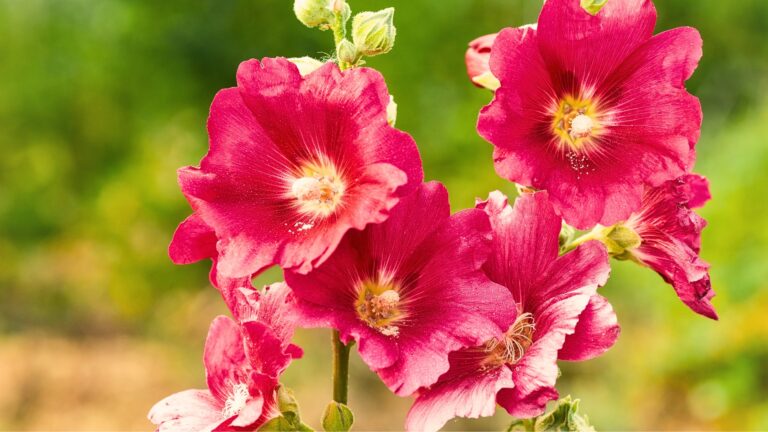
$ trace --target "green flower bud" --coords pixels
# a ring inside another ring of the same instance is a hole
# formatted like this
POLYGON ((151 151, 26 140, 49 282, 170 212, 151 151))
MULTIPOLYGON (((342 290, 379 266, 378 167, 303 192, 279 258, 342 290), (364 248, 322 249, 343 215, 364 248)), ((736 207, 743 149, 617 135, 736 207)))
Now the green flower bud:
POLYGON ((390 126, 394 126, 396 122, 397 114, 397 105, 394 100, 394 97, 390 95, 390 101, 386 109, 387 118, 387 122, 388 122, 390 126))
POLYGON ((287 421, 292 424, 297 424, 301 423, 298 404, 292 390, 282 385, 278 389, 277 396, 278 408, 279 410, 287 421))
POLYGON ((595 15, 604 7, 608 0, 581 0, 580 4, 582 8, 592 15, 595 15))
POLYGON ((288 58, 288 62, 289 61, 297 66, 302 77, 303 77, 313 72, 322 66, 324 63, 316 59, 310 57, 304 56, 306 57, 288 58))
POLYGON ((322 31, 327 29, 334 23, 333 0, 294 0, 294 12, 299 21, 309 28, 320 27, 322 31))
POLYGON ((363 12, 358 14, 353 18, 352 29, 352 35, 354 43, 360 53, 366 56, 374 56, 386 53, 393 49, 396 33, 396 29, 393 23, 394 12, 394 8, 388 8, 377 12, 363 12))
POLYGON ((347 39, 343 39, 337 46, 337 56, 340 63, 346 63, 350 65, 356 65, 360 58, 360 56, 354 44, 347 39))
POLYGON ((349 431, 354 423, 354 416, 351 410, 346 405, 333 401, 332 401, 325 408, 322 419, 322 426, 325 431, 349 431))
POLYGON ((635 230, 628 226, 621 224, 617 224, 610 227, 603 228, 600 234, 600 239, 605 245, 610 255, 620 260, 632 259, 631 250, 637 248, 642 242, 642 240, 635 230))

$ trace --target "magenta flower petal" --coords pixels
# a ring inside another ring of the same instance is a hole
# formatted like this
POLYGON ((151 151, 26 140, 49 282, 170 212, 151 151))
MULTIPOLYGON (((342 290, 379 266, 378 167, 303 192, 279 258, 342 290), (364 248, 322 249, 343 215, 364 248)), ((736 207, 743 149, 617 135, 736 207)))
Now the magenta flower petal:
POLYGON ((493 416, 496 408, 496 395, 503 388, 513 388, 512 371, 509 367, 500 367, 484 370, 482 362, 484 353, 473 350, 463 350, 449 354, 451 369, 441 377, 438 383, 420 393, 408 413, 405 426, 407 431, 437 431, 454 417, 475 418, 493 416))
POLYGON ((227 317, 219 316, 212 322, 206 342, 204 354, 204 361, 206 368, 206 380, 211 393, 219 400, 226 400, 232 383, 242 383, 247 382, 251 367, 246 358, 241 331, 238 325, 227 317))
POLYGON ((214 230, 218 238, 218 273, 229 278, 250 276, 274 264, 304 272, 319 264, 331 254, 345 232, 351 228, 362 229, 368 224, 382 222, 401 196, 412 190, 422 179, 421 163, 415 144, 408 135, 389 126, 385 117, 389 96, 381 75, 373 70, 362 68, 341 72, 331 62, 302 79, 295 65, 283 59, 266 59, 261 63, 255 60, 244 62, 238 71, 238 88, 224 89, 215 96, 208 123, 210 149, 198 168, 185 168, 179 171, 179 181, 183 191, 201 219, 214 230))
POLYGON ((441 374, 448 370, 448 353, 464 347, 476 345, 500 334, 500 323, 510 323, 515 311, 498 308, 498 304, 510 304, 512 300, 508 290, 489 281, 480 269, 488 254, 489 229, 487 217, 480 211, 472 209, 450 216, 447 192, 441 184, 433 182, 423 185, 394 208, 386 222, 368 227, 362 232, 349 232, 336 251, 325 263, 307 275, 286 271, 286 281, 296 294, 307 326, 332 326, 339 330, 343 340, 357 339, 361 357, 383 380, 390 389, 400 395, 407 395, 419 388, 434 383, 441 374))
POLYGON ((573 333, 567 336, 563 345, 558 354, 558 359, 572 361, 583 361, 599 356, 613 346, 619 336, 620 330, 615 312, 607 299, 599 295, 593 295, 583 312, 579 315, 578 322, 573 333))
POLYGON ((644 195, 642 208, 625 223, 641 237, 641 245, 630 251, 631 256, 659 273, 665 281, 673 286, 679 298, 695 312, 713 319, 717 319, 717 315, 710 301, 714 296, 708 272, 709 265, 699 257, 702 230, 706 226, 706 222, 692 210, 693 206, 698 207, 704 204, 710 196, 706 179, 692 173, 654 188, 648 188, 644 195))
POLYGON ((550 0, 544 5, 537 28, 508 28, 499 33, 491 51, 490 68, 501 83, 493 102, 482 110, 477 131, 495 146, 494 159, 497 173, 510 181, 548 191, 556 210, 569 224, 586 230, 596 224, 611 225, 627 218, 640 207, 644 185, 656 186, 683 174, 692 167, 701 123, 701 110, 698 100, 686 92, 684 82, 693 72, 701 55, 701 40, 695 29, 679 28, 652 37, 656 11, 650 1, 621 0, 609 2, 595 17, 581 8, 578 0, 550 0))
POLYGON ((538 20, 538 29, 540 50, 545 61, 555 73, 554 79, 565 85, 577 85, 581 87, 597 86, 626 59, 632 56, 635 49, 649 39, 652 35, 656 20, 656 12, 651 0, 609 0, 597 15, 591 15, 581 7, 579 0, 554 0, 545 2, 538 20))
POLYGON ((179 225, 175 232, 171 243, 169 247, 169 255, 172 261, 177 264, 190 264, 204 259, 213 257, 217 255, 216 248, 217 239, 214 231, 196 214, 192 214, 179 225))

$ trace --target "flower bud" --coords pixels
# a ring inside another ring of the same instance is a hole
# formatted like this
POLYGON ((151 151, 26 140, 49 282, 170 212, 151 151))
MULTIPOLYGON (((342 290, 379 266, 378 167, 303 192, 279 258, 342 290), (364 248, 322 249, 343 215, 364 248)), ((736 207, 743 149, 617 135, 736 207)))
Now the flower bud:
POLYGON ((322 426, 325 431, 349 431, 353 424, 354 420, 354 416, 351 410, 344 404, 332 401, 325 408, 322 418, 322 426))
POLYGON ((306 57, 288 58, 288 62, 289 61, 297 66, 302 77, 303 77, 313 72, 322 66, 324 63, 316 59, 310 57, 304 56, 306 57))
POLYGON ((394 100, 394 96, 390 95, 390 101, 386 109, 387 121, 390 126, 394 126, 396 122, 397 114, 397 105, 394 100))
POLYGON ((346 63, 352 65, 356 65, 360 57, 356 47, 353 43, 346 39, 344 39, 337 45, 337 56, 340 63, 346 63))
POLYGON ((332 7, 333 0, 294 0, 294 12, 299 21, 309 28, 319 27, 324 30, 330 27, 333 23, 335 18, 332 7))
POLYGON ((354 43, 360 53, 366 56, 374 56, 386 53, 393 49, 396 33, 396 29, 393 23, 394 12, 394 8, 388 8, 377 12, 363 12, 356 15, 353 20, 352 27, 352 35, 354 43))

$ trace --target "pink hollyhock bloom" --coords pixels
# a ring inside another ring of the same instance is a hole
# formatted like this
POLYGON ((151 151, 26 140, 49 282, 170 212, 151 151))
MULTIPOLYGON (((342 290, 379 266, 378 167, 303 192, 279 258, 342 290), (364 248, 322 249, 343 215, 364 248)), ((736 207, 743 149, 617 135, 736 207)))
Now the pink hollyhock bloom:
POLYGON ((323 265, 306 275, 288 271, 285 280, 296 295, 307 326, 337 328, 344 343, 353 339, 358 342, 361 357, 397 395, 408 395, 419 388, 434 383, 440 375, 448 370, 448 352, 475 345, 502 334, 501 324, 514 318, 514 310, 502 306, 511 304, 512 298, 507 289, 490 281, 480 269, 489 254, 490 230, 487 215, 473 208, 451 215, 447 192, 440 183, 430 182, 423 185, 394 208, 386 222, 368 227, 363 231, 350 231, 334 253, 323 265))
POLYGON ((227 317, 219 316, 212 322, 206 342, 204 357, 208 390, 187 390, 172 395, 158 402, 150 411, 148 418, 157 426, 159 431, 200 431, 231 430, 235 428, 246 428, 255 429, 268 420, 278 415, 276 402, 277 378, 291 361, 292 356, 284 351, 282 342, 263 322, 251 321, 239 325, 227 317))
POLYGON ((515 298, 510 308, 516 311, 516 317, 509 321, 504 336, 487 339, 477 346, 450 353, 450 370, 441 376, 437 383, 420 391, 408 415, 405 428, 414 431, 437 430, 455 416, 474 418, 493 415, 497 403, 515 417, 528 418, 541 415, 548 401, 557 399, 558 393, 554 387, 558 374, 557 360, 585 360, 599 355, 612 346, 619 333, 616 317, 610 304, 595 291, 606 282, 610 271, 607 254, 599 242, 591 241, 560 257, 558 239, 562 222, 548 201, 546 192, 524 195, 517 199, 514 208, 508 206, 505 195, 494 191, 486 202, 477 203, 490 217, 494 236, 491 255, 484 268, 492 280, 506 286, 515 298))
POLYGON ((705 220, 695 213, 692 209, 703 206, 711 197, 706 179, 700 175, 690 174, 665 183, 659 187, 647 189, 643 197, 641 210, 633 215, 622 225, 632 229, 639 238, 639 245, 627 249, 628 258, 634 259, 650 267, 662 276, 664 280, 672 285, 680 299, 695 312, 716 320, 717 315, 710 301, 714 296, 708 272, 709 264, 699 258, 701 233, 706 224, 705 220))
MULTIPOLYGON (((217 272, 228 278, 248 277, 274 264, 306 273, 330 255, 349 228, 362 229, 369 224, 382 222, 401 197, 414 189, 421 181, 423 175, 418 151, 412 137, 388 125, 386 111, 390 98, 382 76, 372 69, 356 68, 342 72, 332 63, 327 63, 303 78, 297 67, 287 60, 266 58, 262 61, 252 60, 241 63, 237 75, 238 87, 221 90, 214 99, 208 121, 210 148, 198 167, 186 167, 179 170, 179 182, 198 219, 184 229, 195 230, 200 221, 213 229, 216 237, 207 237, 203 244, 186 244, 202 248, 174 254, 191 261, 209 255, 214 244, 218 255, 217 272)), ((171 249, 184 248, 183 241, 171 249)))
POLYGON ((695 160, 694 146, 699 137, 702 114, 698 99, 686 92, 684 83, 692 74, 702 54, 702 40, 694 28, 677 28, 653 36, 656 14, 651 0, 611 0, 594 16, 585 11, 578 0, 548 0, 544 5, 536 28, 507 28, 500 32, 493 46, 490 62, 491 70, 501 83, 493 101, 480 112, 478 132, 495 146, 494 159, 497 173, 510 181, 548 191, 553 205, 567 223, 580 229, 587 229, 597 224, 609 225, 625 219, 640 207, 644 185, 658 186, 687 172, 695 160))
POLYGON ((498 34, 494 33, 479 37, 470 42, 465 55, 465 61, 468 75, 473 84, 479 87, 484 87, 475 81, 476 78, 491 73, 490 68, 489 61, 492 47, 497 35, 498 34))

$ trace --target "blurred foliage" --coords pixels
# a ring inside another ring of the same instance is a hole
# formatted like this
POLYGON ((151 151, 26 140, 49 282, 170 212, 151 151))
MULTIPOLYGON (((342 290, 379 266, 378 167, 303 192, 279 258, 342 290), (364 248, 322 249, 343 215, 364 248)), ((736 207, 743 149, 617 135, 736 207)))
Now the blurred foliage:
MULTIPOLYGON (((237 63, 250 57, 324 55, 332 49, 331 35, 302 27, 293 17, 289 0, 0 0, 0 362, 5 393, 0 399, 0 428, 147 428, 146 409, 169 392, 204 384, 200 355, 207 325, 224 308, 207 282, 208 263, 176 268, 165 256, 174 227, 190 211, 176 185, 175 169, 198 161, 208 148, 204 124, 208 107, 217 89, 234 85, 237 63), (67 416, 53 416, 52 409, 66 411, 67 416)), ((658 276, 631 263, 614 263, 614 276, 603 292, 616 306, 624 331, 615 348, 597 361, 563 365, 561 391, 582 399, 582 409, 599 429, 768 429, 768 324, 764 310, 768 302, 768 209, 765 198, 768 180, 768 1, 656 0, 660 31, 685 24, 700 29, 705 42, 705 57, 687 87, 703 101, 705 120, 697 169, 710 178, 714 199, 701 213, 711 222, 704 235, 703 257, 711 262, 720 322, 711 322, 688 311, 658 276)), ((463 55, 467 42, 479 35, 535 21, 541 2, 534 0, 349 0, 355 11, 396 6, 397 44, 391 53, 368 61, 383 73, 399 106, 398 127, 411 133, 420 145, 427 177, 447 184, 455 210, 469 206, 495 188, 514 195, 514 188, 494 175, 490 146, 475 134, 476 113, 492 96, 471 86, 464 75, 463 55)), ((290 368, 285 380, 295 390, 307 419, 318 419, 331 394, 327 376, 329 352, 323 331, 300 332, 308 356, 290 368)), ((357 359, 353 362, 351 400, 359 429, 399 429, 409 402, 391 395, 357 359)), ((495 419, 453 422, 448 428, 502 428, 511 420, 501 412, 495 419)), ((279 279, 279 270, 271 270, 256 283, 279 279)))

